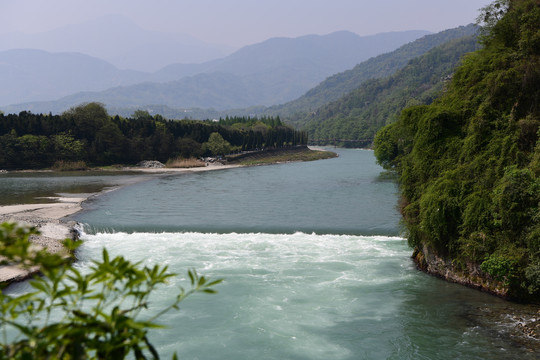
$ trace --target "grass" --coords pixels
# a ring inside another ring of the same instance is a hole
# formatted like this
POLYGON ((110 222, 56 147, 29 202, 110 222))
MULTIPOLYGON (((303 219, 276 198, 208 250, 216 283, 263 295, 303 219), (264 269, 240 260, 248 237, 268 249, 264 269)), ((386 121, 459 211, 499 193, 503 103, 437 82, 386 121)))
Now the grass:
POLYGON ((52 168, 53 170, 58 171, 70 171, 87 170, 89 169, 87 165, 84 161, 68 161, 60 160, 55 162, 52 168))
POLYGON ((302 148, 282 149, 275 151, 268 151, 256 152, 244 155, 240 158, 230 157, 227 159, 229 164, 247 165, 245 166, 288 162, 311 161, 337 157, 336 153, 328 151, 312 150, 306 147, 300 147, 302 148))
POLYGON ((170 168, 187 168, 200 167, 204 167, 205 163, 202 161, 198 159, 194 158, 187 158, 189 159, 181 158, 175 158, 173 159, 169 159, 166 164, 165 167, 170 168))

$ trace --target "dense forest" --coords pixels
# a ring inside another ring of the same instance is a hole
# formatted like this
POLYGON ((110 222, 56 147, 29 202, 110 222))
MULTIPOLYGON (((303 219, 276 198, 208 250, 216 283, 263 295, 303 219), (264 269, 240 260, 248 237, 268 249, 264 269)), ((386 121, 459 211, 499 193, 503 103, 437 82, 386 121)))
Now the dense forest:
POLYGON ((467 56, 450 83, 446 92, 431 105, 409 107, 403 111, 399 120, 378 132, 375 141, 375 152, 380 165, 398 172, 402 197, 400 206, 410 245, 416 248, 415 257, 419 265, 444 277, 444 272, 435 270, 433 255, 446 261, 446 268, 464 277, 468 283, 504 295, 521 299, 540 301, 540 102, 540 2, 536 0, 498 0, 482 10, 481 21, 485 24, 481 40, 483 48, 467 56))
POLYGON ((225 142, 231 151, 246 151, 267 148, 277 148, 307 144, 307 135, 284 125, 279 118, 226 118, 219 121, 167 120, 159 115, 152 116, 146 111, 136 111, 131 118, 113 117, 109 116, 103 105, 98 103, 88 103, 73 108, 60 115, 35 114, 24 111, 18 114, 0 114, 0 169, 25 169, 50 167, 59 161, 70 162, 82 161, 89 165, 134 164, 142 160, 158 160, 163 162, 178 157, 186 158, 212 154, 213 147, 208 145, 210 140, 218 139, 225 142))
POLYGON ((435 47, 423 55, 409 61, 407 65, 392 76, 386 78, 369 80, 363 83, 360 87, 337 100, 321 107, 311 114, 307 114, 301 122, 303 130, 307 131, 310 139, 315 140, 320 144, 336 143, 332 139, 340 139, 345 140, 337 144, 341 146, 364 147, 370 146, 377 131, 385 125, 396 121, 402 109, 408 106, 416 104, 430 104, 441 92, 455 70, 462 56, 477 49, 478 45, 476 35, 472 35, 452 40, 442 45, 435 47))

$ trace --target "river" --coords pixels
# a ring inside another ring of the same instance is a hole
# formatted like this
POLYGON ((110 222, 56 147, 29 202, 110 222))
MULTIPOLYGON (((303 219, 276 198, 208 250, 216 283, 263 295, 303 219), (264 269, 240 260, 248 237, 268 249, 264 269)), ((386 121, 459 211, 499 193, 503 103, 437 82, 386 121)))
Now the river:
POLYGON ((156 312, 171 301, 175 287, 187 286, 186 269, 193 268, 209 278, 223 278, 224 282, 216 287, 218 295, 198 294, 184 301, 179 312, 168 313, 160 320, 168 328, 151 332, 151 339, 165 359, 177 352, 181 359, 506 359, 537 359, 535 340, 515 336, 508 327, 521 319, 508 319, 508 314, 521 306, 462 286, 445 282, 417 271, 410 257, 412 251, 402 237, 397 209, 397 186, 375 162, 372 150, 337 150, 339 158, 302 163, 291 163, 151 178, 106 194, 86 203, 85 210, 73 218, 85 225, 84 244, 80 250, 78 266, 87 267, 91 259, 99 257, 104 246, 113 255, 119 254, 147 264, 167 264, 171 271, 179 274, 171 284, 158 290, 152 299, 149 311, 156 312))

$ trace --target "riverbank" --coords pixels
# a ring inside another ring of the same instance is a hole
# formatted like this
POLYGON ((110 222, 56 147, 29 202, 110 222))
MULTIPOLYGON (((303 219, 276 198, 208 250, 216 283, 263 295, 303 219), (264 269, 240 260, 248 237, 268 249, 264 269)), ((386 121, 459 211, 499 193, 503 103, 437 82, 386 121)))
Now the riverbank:
MULTIPOLYGON (((74 229, 75 223, 62 221, 62 219, 79 211, 82 209, 81 205, 90 195, 86 196, 80 197, 56 197, 56 203, 40 204, 31 204, 9 205, 0 207, 0 223, 7 222, 16 222, 37 228, 42 233, 38 236, 31 236, 30 241, 36 245, 46 249, 52 253, 58 253, 65 250, 61 243, 66 238, 75 238, 76 234, 74 229)), ((0 283, 8 283, 21 281, 26 279, 35 273, 39 272, 39 268, 23 269, 13 266, 9 266, 5 265, 0 267, 0 283)))
MULTIPOLYGON (((124 186, 149 179, 136 174, 152 174, 156 176, 202 172, 228 169, 256 165, 298 161, 309 161, 336 157, 337 154, 319 148, 313 149, 306 147, 298 147, 294 148, 253 152, 239 157, 233 157, 225 164, 218 162, 207 162, 206 166, 186 168, 158 167, 126 167, 110 169, 92 169, 103 174, 118 172, 133 173, 133 176, 123 180, 120 184, 110 187, 104 187, 101 191, 89 193, 67 194, 56 196, 47 197, 48 203, 25 203, 10 205, 0 205, 0 222, 16 222, 35 227, 40 231, 40 235, 31 237, 30 241, 35 244, 55 253, 63 251, 62 240, 77 237, 76 223, 65 219, 82 210, 82 204, 89 199, 124 186)), ((25 280, 40 270, 36 268, 25 270, 10 266, 0 266, 0 283, 9 283, 25 280)), ((52 172, 51 170, 23 170, 10 173, 43 173, 52 172)))
MULTIPOLYGON (((121 169, 124 171, 133 173, 133 176, 125 179, 118 185, 111 187, 104 187, 101 191, 92 193, 66 194, 62 196, 46 197, 51 203, 28 203, 0 206, 0 223, 7 222, 15 222, 35 227, 40 231, 40 236, 31 236, 30 241, 34 244, 44 248, 54 254, 65 250, 60 242, 66 238, 76 238, 77 234, 75 222, 66 219, 82 210, 82 204, 89 199, 124 186, 148 179, 139 174, 155 174, 156 176, 230 169, 239 167, 244 165, 225 165, 218 163, 212 163, 205 167, 185 168, 151 168, 133 167, 121 169)), ((36 268, 26 270, 11 266, 0 266, 0 283, 11 283, 25 280, 40 271, 36 268)), ((24 171, 20 173, 28 173, 31 171, 24 171)))

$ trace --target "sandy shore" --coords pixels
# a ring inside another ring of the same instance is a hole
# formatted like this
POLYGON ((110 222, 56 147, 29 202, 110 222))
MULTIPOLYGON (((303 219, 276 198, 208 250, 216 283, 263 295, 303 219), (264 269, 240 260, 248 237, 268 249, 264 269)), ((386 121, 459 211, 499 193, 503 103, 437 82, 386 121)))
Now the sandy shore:
MULTIPOLYGON (((58 197, 54 199, 59 202, 46 204, 26 204, 3 206, 0 207, 0 222, 13 221, 34 226, 41 232, 41 236, 32 236, 30 240, 35 244, 45 248, 52 253, 60 252, 64 249, 60 241, 69 237, 73 237, 72 231, 74 224, 60 221, 62 218, 74 214, 82 209, 81 205, 91 194, 85 197, 76 197, 72 198, 64 197, 58 197)), ((39 271, 38 267, 27 270, 12 266, 0 266, 0 282, 11 282, 24 280, 32 274, 39 271)))
MULTIPOLYGON (((113 188, 107 188, 99 193, 77 194, 72 197, 66 196, 51 198, 55 203, 37 204, 23 204, 0 206, 0 223, 8 221, 22 223, 34 226, 40 231, 41 235, 32 237, 31 241, 35 244, 46 248, 53 253, 63 250, 61 243, 63 239, 75 236, 74 227, 76 223, 67 221, 66 218, 82 210, 82 203, 91 197, 98 196, 102 193, 122 187, 122 184, 113 188)), ((239 167, 241 165, 225 165, 214 163, 204 167, 188 168, 128 168, 123 170, 133 171, 134 177, 123 185, 131 184, 149 178, 137 177, 136 173, 147 173, 159 175, 166 175, 221 170, 239 167)), ((11 282, 20 281, 39 271, 39 269, 24 270, 13 266, 0 266, 0 282, 11 282)))

